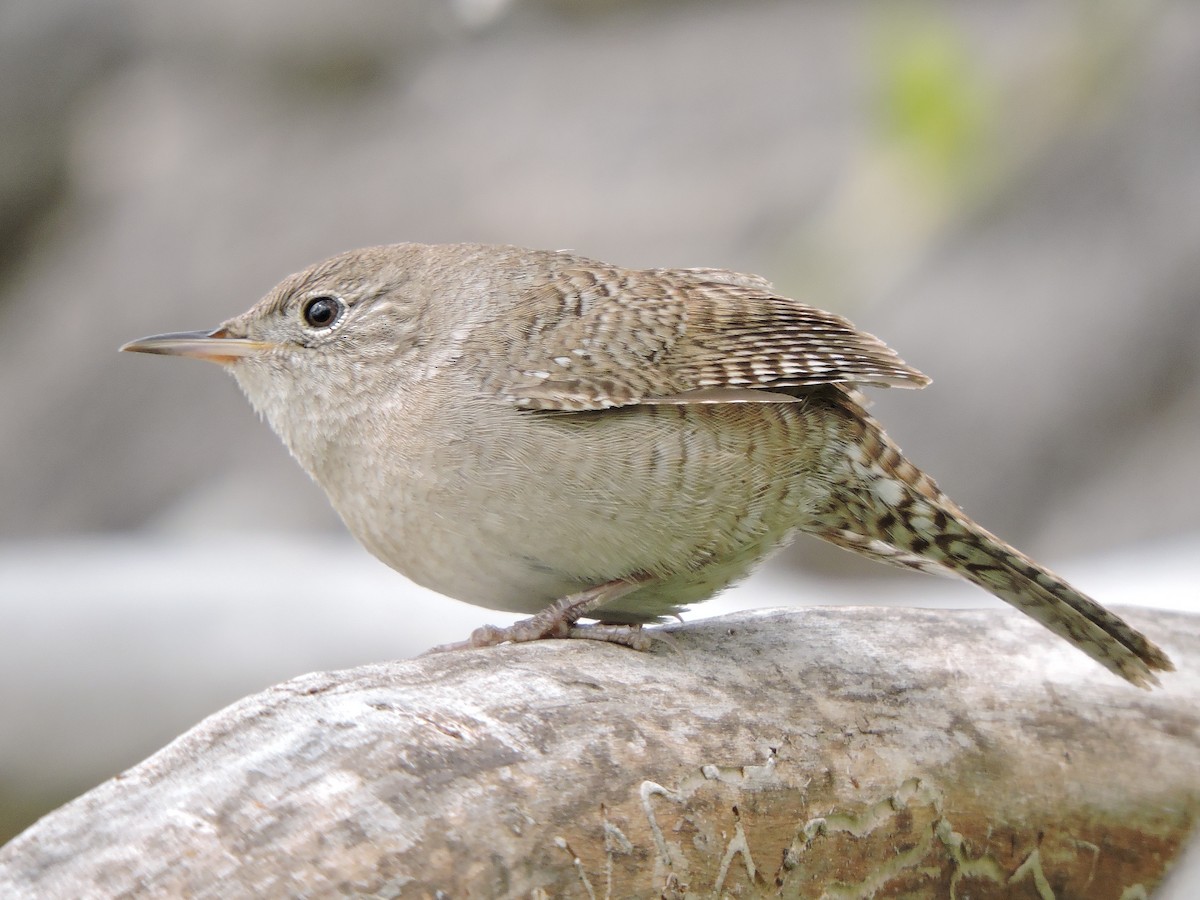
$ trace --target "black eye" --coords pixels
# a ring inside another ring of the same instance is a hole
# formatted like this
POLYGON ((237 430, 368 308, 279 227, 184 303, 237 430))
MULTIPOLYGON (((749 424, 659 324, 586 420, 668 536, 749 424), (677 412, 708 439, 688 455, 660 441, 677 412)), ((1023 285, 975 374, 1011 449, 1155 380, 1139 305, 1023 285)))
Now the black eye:
POLYGON ((322 328, 330 326, 338 319, 344 308, 343 302, 338 298, 330 296, 317 296, 306 301, 303 307, 302 314, 305 323, 311 327, 322 328))

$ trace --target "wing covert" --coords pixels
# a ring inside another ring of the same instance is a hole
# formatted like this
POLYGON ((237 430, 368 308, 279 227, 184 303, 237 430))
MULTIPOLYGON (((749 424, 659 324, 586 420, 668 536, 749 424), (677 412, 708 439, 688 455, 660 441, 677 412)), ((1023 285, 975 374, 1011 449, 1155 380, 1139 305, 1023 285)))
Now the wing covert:
POLYGON ((498 344, 488 348, 508 362, 488 384, 504 400, 525 409, 572 411, 592 410, 644 403, 791 401, 796 397, 778 392, 825 384, 858 384, 918 388, 930 381, 877 338, 858 329, 842 317, 775 294, 768 282, 756 276, 711 269, 626 270, 573 258, 532 288, 507 313, 498 344))

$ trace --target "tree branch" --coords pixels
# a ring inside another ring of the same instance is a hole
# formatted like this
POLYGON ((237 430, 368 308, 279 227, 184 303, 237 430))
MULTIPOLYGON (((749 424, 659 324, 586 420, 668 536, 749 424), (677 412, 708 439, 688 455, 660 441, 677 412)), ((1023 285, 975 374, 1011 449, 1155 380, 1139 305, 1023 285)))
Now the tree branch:
POLYGON ((583 897, 773 895, 803 897, 871 895, 1115 897, 1157 884, 1200 814, 1200 618, 1137 610, 1128 617, 1168 650, 1179 668, 1152 694, 1133 689, 1015 612, 822 608, 735 615, 671 629, 675 642, 645 654, 589 641, 552 641, 456 653, 299 678, 252 696, 207 719, 145 762, 51 814, 0 850, 0 896, 318 896, 331 894, 583 897))

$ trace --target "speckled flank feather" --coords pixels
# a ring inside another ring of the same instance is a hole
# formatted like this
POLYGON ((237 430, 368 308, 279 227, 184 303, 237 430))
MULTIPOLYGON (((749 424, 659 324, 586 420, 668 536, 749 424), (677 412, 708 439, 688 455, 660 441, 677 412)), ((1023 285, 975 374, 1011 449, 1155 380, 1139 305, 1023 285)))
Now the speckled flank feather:
MULTIPOLYGON (((830 442, 835 477, 827 507, 818 514, 813 534, 862 553, 861 540, 877 541, 900 554, 892 561, 911 566, 921 559, 962 576, 1022 610, 1117 674, 1143 688, 1159 683, 1153 670, 1170 671, 1175 667, 1160 649, 1120 619, 1055 575, 973 522, 937 488, 935 482, 907 461, 878 425, 843 392, 833 406, 842 413, 829 418, 830 442)), ((887 551, 882 554, 868 545, 866 555, 886 559, 887 551)))

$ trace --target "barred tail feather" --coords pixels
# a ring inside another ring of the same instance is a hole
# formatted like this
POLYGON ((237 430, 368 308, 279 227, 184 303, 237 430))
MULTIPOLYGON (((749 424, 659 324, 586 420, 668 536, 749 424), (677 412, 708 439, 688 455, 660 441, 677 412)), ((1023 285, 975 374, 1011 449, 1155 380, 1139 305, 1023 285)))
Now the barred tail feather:
POLYGON ((831 482, 828 502, 818 514, 811 532, 842 547, 897 564, 921 569, 920 560, 955 573, 1020 609, 1121 677, 1144 689, 1159 683, 1155 671, 1172 671, 1175 667, 1164 652, 1119 617, 975 523, 939 490, 935 482, 906 460, 894 444, 858 405, 841 402, 841 413, 832 420, 843 477, 831 482), (847 541, 847 533, 862 537, 847 541))
MULTIPOLYGON (((1052 572, 1036 564, 1026 556, 968 520, 950 520, 945 529, 933 538, 933 556, 965 578, 1011 604, 1070 642, 1109 669, 1139 687, 1148 688, 1159 683, 1155 671, 1171 671, 1175 667, 1163 651, 1118 616, 1103 607, 1052 572)), ((924 543, 924 539, 913 536, 913 543, 924 543)))

